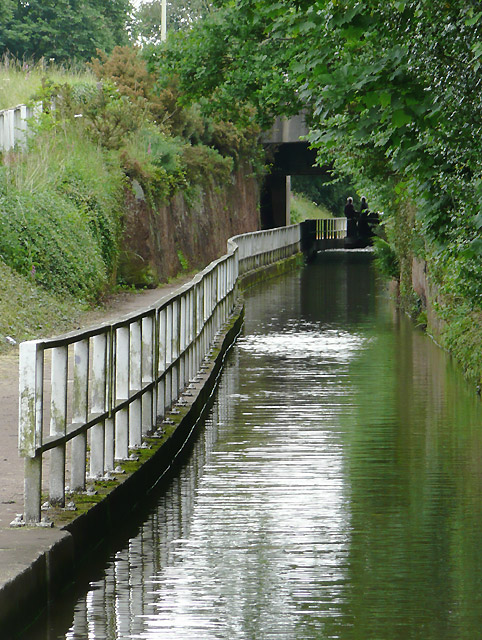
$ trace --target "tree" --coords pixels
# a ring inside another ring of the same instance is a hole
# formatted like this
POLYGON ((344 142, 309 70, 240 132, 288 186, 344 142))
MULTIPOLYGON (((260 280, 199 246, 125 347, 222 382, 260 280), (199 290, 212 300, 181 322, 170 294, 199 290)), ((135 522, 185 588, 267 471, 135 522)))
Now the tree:
POLYGON ((20 59, 39 59, 43 57, 60 62, 68 60, 88 60, 95 55, 97 49, 110 52, 114 46, 128 43, 127 27, 132 7, 129 0, 28 0, 17 0, 10 9, 5 20, 0 22, 0 45, 3 52, 9 52, 20 59))
POLYGON ((181 88, 195 100, 207 95, 210 109, 226 111, 246 102, 256 107, 258 120, 266 126, 275 115, 292 113, 303 105, 311 120, 310 142, 319 150, 320 162, 332 161, 339 173, 351 175, 357 184, 385 214, 385 224, 400 252, 407 252, 413 227, 422 240, 421 245, 442 274, 446 285, 452 293, 463 292, 476 307, 482 307, 482 115, 480 67, 482 63, 482 11, 478 0, 453 0, 441 3, 435 0, 239 0, 217 1, 213 14, 158 52, 161 75, 170 70, 179 74, 181 88))
POLYGON ((4 29, 2 25, 5 25, 11 18, 13 14, 14 8, 14 0, 0 0, 0 51, 5 47, 5 43, 4 38, 5 38, 4 29))

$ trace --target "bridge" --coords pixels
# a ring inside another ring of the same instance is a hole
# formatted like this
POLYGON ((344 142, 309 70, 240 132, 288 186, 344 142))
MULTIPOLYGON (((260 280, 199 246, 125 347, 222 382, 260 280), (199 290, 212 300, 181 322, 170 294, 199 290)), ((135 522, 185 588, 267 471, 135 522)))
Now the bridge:
POLYGON ((272 128, 264 135, 263 142, 268 154, 272 159, 272 171, 266 178, 261 199, 261 215, 263 228, 273 228, 290 224, 290 210, 291 176, 296 175, 318 175, 329 176, 331 169, 330 165, 318 166, 316 156, 316 151, 310 148, 309 144, 305 139, 309 131, 304 114, 300 114, 289 118, 283 117, 276 120, 272 128))

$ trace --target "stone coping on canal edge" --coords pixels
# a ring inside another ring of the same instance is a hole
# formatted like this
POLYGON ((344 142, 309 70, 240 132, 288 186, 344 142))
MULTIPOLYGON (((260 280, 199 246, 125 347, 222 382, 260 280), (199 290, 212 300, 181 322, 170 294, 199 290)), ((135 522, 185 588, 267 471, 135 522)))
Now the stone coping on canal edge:
MULTIPOLYGON (((51 528, 33 527, 5 529, 0 531, 0 640, 13 640, 18 637, 27 638, 26 629, 47 607, 49 603, 75 581, 76 576, 103 545, 134 519, 134 514, 144 506, 148 498, 168 482, 183 459, 196 432, 196 427, 209 409, 226 354, 241 331, 244 317, 244 305, 241 296, 233 313, 214 343, 211 357, 188 390, 160 424, 164 436, 144 438, 146 446, 133 451, 135 458, 122 464, 123 474, 115 474, 112 479, 94 482, 93 488, 97 493, 77 494, 71 497, 76 509, 50 509, 49 516, 55 526, 51 528)), ((303 259, 300 253, 287 259, 248 273, 240 281, 241 292, 257 282, 282 274, 300 264, 303 259)))

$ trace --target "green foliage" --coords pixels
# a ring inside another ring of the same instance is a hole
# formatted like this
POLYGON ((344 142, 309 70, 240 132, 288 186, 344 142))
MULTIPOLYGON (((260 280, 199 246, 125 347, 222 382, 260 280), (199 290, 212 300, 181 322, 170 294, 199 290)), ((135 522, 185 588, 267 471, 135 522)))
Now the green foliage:
POLYGON ((189 265, 187 260, 183 253, 179 248, 177 251, 177 256, 181 266, 182 270, 182 271, 187 272, 189 269, 189 265))
POLYGON ((111 51, 115 45, 127 44, 128 39, 127 27, 131 8, 129 0, 86 0, 81 3, 70 0, 57 1, 53 0, 31 0, 27 2, 19 1, 14 3, 2 0, 4 20, 0 20, 0 53, 9 52, 19 59, 53 59, 57 62, 76 60, 86 61, 96 54, 96 49, 111 51))
POLYGON ((0 167, 0 225, 1 231, 0 254, 5 262, 21 274, 34 276, 37 283, 52 291, 68 293, 81 299, 95 299, 107 286, 116 269, 121 228, 120 214, 124 183, 124 178, 119 166, 97 146, 92 144, 82 133, 70 127, 63 130, 49 130, 38 134, 27 152, 10 159, 10 163, 0 167))
POLYGON ((120 94, 128 97, 134 102, 140 99, 147 101, 152 94, 152 89, 154 82, 154 77, 149 73, 145 62, 140 56, 137 48, 130 46, 116 46, 109 56, 100 50, 96 51, 99 57, 93 59, 89 65, 98 80, 107 80, 113 83, 116 87, 120 94))
POLYGON ((302 195, 296 193, 292 193, 290 208, 290 222, 293 224, 301 222, 308 219, 331 218, 332 216, 328 209, 319 206, 302 195))
POLYGON ((72 84, 68 82, 59 85, 47 78, 43 78, 41 87, 32 97, 32 102, 41 101, 44 109, 29 124, 29 130, 34 133, 63 127, 77 119, 83 119, 76 126, 83 126, 84 133, 97 143, 108 149, 119 149, 125 136, 136 131, 145 122, 145 100, 140 98, 132 100, 117 87, 112 80, 106 80, 95 84, 86 82, 72 84))
MULTIPOLYGON (((343 178, 335 180, 322 176, 301 176, 292 176, 291 183, 293 190, 304 195, 310 200, 321 206, 325 207, 330 211, 333 216, 342 216, 347 196, 355 197, 355 188, 349 178, 343 178)), ((358 204, 355 199, 355 205, 357 208, 358 204)))
POLYGON ((150 64, 152 69, 156 68, 161 79, 178 74, 180 91, 188 103, 197 102, 202 104, 204 112, 227 120, 245 122, 245 106, 253 106, 257 121, 268 126, 282 103, 287 113, 297 113, 301 107, 296 85, 285 72, 286 58, 289 47, 282 41, 274 42, 265 38, 265 26, 263 13, 229 2, 195 24, 191 30, 174 34, 169 38, 167 50, 164 46, 151 49, 150 64), (208 95, 210 100, 203 100, 208 95))
POLYGON ((233 167, 233 160, 229 157, 223 157, 219 152, 212 148, 202 145, 186 145, 183 149, 182 158, 186 176, 189 183, 196 185, 203 185, 223 182, 227 182, 230 178, 233 167))
POLYGON ((373 239, 373 243, 375 258, 375 263, 379 272, 388 279, 399 279, 400 275, 400 267, 397 256, 391 245, 385 240, 380 237, 376 237, 373 239))
POLYGON ((58 334, 70 329, 80 316, 81 309, 79 304, 69 298, 55 296, 38 286, 32 276, 22 276, 6 265, 0 259, 0 353, 12 349, 4 340, 6 336, 12 337, 18 342, 29 339, 58 334))
POLYGON ((127 176, 138 181, 151 199, 154 206, 156 202, 166 202, 180 188, 185 187, 186 183, 183 158, 184 143, 180 140, 166 136, 155 127, 147 125, 135 135, 128 138, 121 149, 121 161, 127 176))
POLYGON ((82 107, 82 113, 87 133, 97 142, 107 149, 119 149, 126 135, 135 131, 143 124, 143 118, 142 105, 132 103, 127 96, 121 94, 113 82, 105 80, 93 95, 82 107))
POLYGON ((462 365, 467 378, 478 386, 479 392, 482 385, 482 351, 481 347, 482 341, 482 314, 478 311, 474 311, 468 304, 460 300, 446 302, 440 306, 439 311, 441 316, 445 321, 441 336, 444 347, 450 351, 462 365))
POLYGON ((13 191, 7 196, 0 197, 0 206, 2 213, 0 220, 0 255, 5 262, 19 273, 26 276, 30 274, 37 282, 48 290, 67 293, 79 298, 92 299, 100 292, 106 281, 106 271, 99 248, 92 240, 88 223, 72 203, 53 191, 47 190, 40 194, 17 193, 13 191))
MULTIPOLYGON (((133 29, 133 37, 135 41, 140 41, 144 44, 149 43, 158 44, 161 40, 162 8, 162 2, 159 0, 150 0, 152 1, 142 3, 135 13, 133 29)), ((167 12, 167 31, 174 31, 190 28, 195 22, 205 16, 210 12, 212 7, 210 2, 206 0, 192 0, 188 3, 178 0, 172 0, 168 3, 167 12)))

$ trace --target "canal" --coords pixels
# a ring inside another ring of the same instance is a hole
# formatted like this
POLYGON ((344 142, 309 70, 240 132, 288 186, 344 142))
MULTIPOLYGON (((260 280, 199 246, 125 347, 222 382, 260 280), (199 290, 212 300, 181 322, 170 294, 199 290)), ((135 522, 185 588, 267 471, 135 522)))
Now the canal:
POLYGON ((480 401, 439 347, 394 309, 383 287, 376 280, 368 252, 329 252, 309 266, 253 288, 247 292, 245 329, 229 356, 213 406, 188 461, 143 520, 73 599, 58 605, 28 639, 107 640, 325 640, 472 640, 482 636, 482 426, 480 401))

